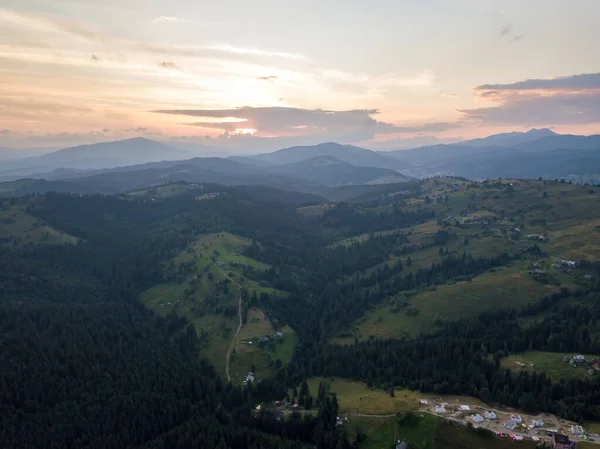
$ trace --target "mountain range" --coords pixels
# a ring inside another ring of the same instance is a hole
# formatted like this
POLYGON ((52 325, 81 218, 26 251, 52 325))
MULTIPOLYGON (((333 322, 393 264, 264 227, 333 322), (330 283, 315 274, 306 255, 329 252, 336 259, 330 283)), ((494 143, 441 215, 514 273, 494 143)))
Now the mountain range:
POLYGON ((259 155, 222 157, 194 157, 199 147, 177 148, 161 142, 140 138, 72 147, 35 157, 4 161, 0 166, 0 181, 15 181, 26 178, 31 180, 4 186, 3 191, 22 194, 55 189, 59 191, 117 193, 146 186, 178 181, 219 183, 231 185, 261 185, 313 193, 321 187, 354 186, 405 182, 411 179, 442 175, 460 176, 471 179, 504 178, 561 178, 600 182, 600 135, 584 136, 557 134, 548 129, 533 129, 524 133, 505 133, 458 143, 384 152, 330 142, 312 146, 297 146, 259 155))

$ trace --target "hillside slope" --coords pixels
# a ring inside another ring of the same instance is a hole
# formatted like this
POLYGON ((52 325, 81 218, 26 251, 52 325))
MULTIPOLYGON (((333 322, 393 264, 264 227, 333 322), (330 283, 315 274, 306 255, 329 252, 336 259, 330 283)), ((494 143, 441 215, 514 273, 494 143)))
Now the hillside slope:
POLYGON ((331 156, 317 156, 295 163, 275 166, 267 170, 273 173, 305 179, 328 186, 357 185, 376 183, 389 183, 406 181, 408 178, 393 170, 383 168, 355 166, 341 161, 331 156))

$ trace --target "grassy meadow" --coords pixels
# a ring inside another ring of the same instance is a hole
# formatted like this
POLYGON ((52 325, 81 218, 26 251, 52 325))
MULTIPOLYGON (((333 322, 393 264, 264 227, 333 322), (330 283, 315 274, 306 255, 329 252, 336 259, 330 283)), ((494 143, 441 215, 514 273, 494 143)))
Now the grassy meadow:
MULTIPOLYGON (((590 368, 588 364, 582 364, 574 367, 563 360, 564 355, 569 360, 576 354, 567 352, 567 354, 537 351, 531 351, 526 353, 511 355, 502 360, 501 365, 514 371, 544 372, 555 382, 566 380, 588 379, 598 375, 590 376, 587 372, 590 368)), ((600 359, 600 356, 584 354, 587 360, 591 360, 600 359)))
MULTIPOLYGON (((261 292, 272 293, 277 292, 268 286, 247 277, 248 270, 266 270, 269 266, 243 255, 242 251, 251 244, 249 240, 226 232, 204 235, 165 265, 165 272, 181 273, 180 267, 187 267, 184 275, 178 274, 175 279, 155 286, 142 293, 139 298, 149 308, 164 316, 172 312, 182 315, 195 325, 198 335, 204 335, 202 354, 211 360, 221 374, 225 375, 225 355, 239 325, 238 315, 229 315, 216 311, 225 308, 237 308, 242 289, 247 289, 249 298, 254 291, 259 296, 261 292)), ((284 339, 276 342, 274 351, 259 347, 256 341, 259 337, 275 334, 275 327, 258 307, 248 309, 246 321, 234 343, 230 364, 230 373, 234 381, 241 382, 253 366, 258 379, 272 373, 268 366, 270 359, 290 360, 297 341, 296 333, 290 328, 284 329, 284 339), (252 346, 241 342, 249 340, 256 340, 252 346)))

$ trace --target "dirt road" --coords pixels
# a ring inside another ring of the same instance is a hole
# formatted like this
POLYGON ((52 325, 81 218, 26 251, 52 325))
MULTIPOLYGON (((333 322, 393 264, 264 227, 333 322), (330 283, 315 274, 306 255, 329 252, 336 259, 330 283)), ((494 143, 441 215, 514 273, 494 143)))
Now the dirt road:
MULTIPOLYGON (((243 323, 242 318, 242 298, 240 293, 238 300, 238 312, 239 324, 236 332, 233 337, 231 341, 225 358, 226 358, 225 367, 226 371, 226 375, 229 382, 231 381, 230 370, 230 358, 233 347, 238 336, 242 328, 243 323)), ((230 277, 226 273, 219 269, 220 272, 233 283, 241 289, 241 286, 230 277)))

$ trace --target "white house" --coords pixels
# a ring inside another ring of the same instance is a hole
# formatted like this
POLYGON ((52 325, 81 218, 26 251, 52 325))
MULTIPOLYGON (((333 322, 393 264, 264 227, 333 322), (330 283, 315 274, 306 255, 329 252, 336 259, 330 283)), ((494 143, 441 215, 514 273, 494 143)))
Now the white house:
POLYGON ((470 411, 470 406, 468 405, 460 405, 460 407, 459 407, 461 411, 470 411))
POLYGON ((518 424, 521 424, 523 421, 521 416, 519 415, 511 415, 510 420, 514 421, 518 424))
POLYGON ((482 423, 484 420, 484 418, 478 414, 477 414, 470 416, 470 419, 475 423, 482 423))
POLYGON ((571 426, 571 432, 575 435, 583 435, 584 433, 582 426, 576 425, 575 426, 571 426))
POLYGON ((484 416, 486 419, 493 420, 497 419, 497 416, 495 412, 491 411, 485 411, 484 414, 484 416))
POLYGON ((435 412, 440 414, 444 414, 446 413, 446 409, 442 406, 435 406, 434 411, 435 409, 435 412))
POLYGON ((531 424, 531 426, 535 428, 536 427, 543 427, 544 425, 544 423, 542 419, 532 419, 531 424))
POLYGON ((574 357, 573 355, 572 361, 575 363, 585 363, 585 356, 581 355, 575 355, 574 357))
POLYGON ((517 422, 511 419, 504 423, 504 427, 510 430, 514 430, 517 426, 517 422))

